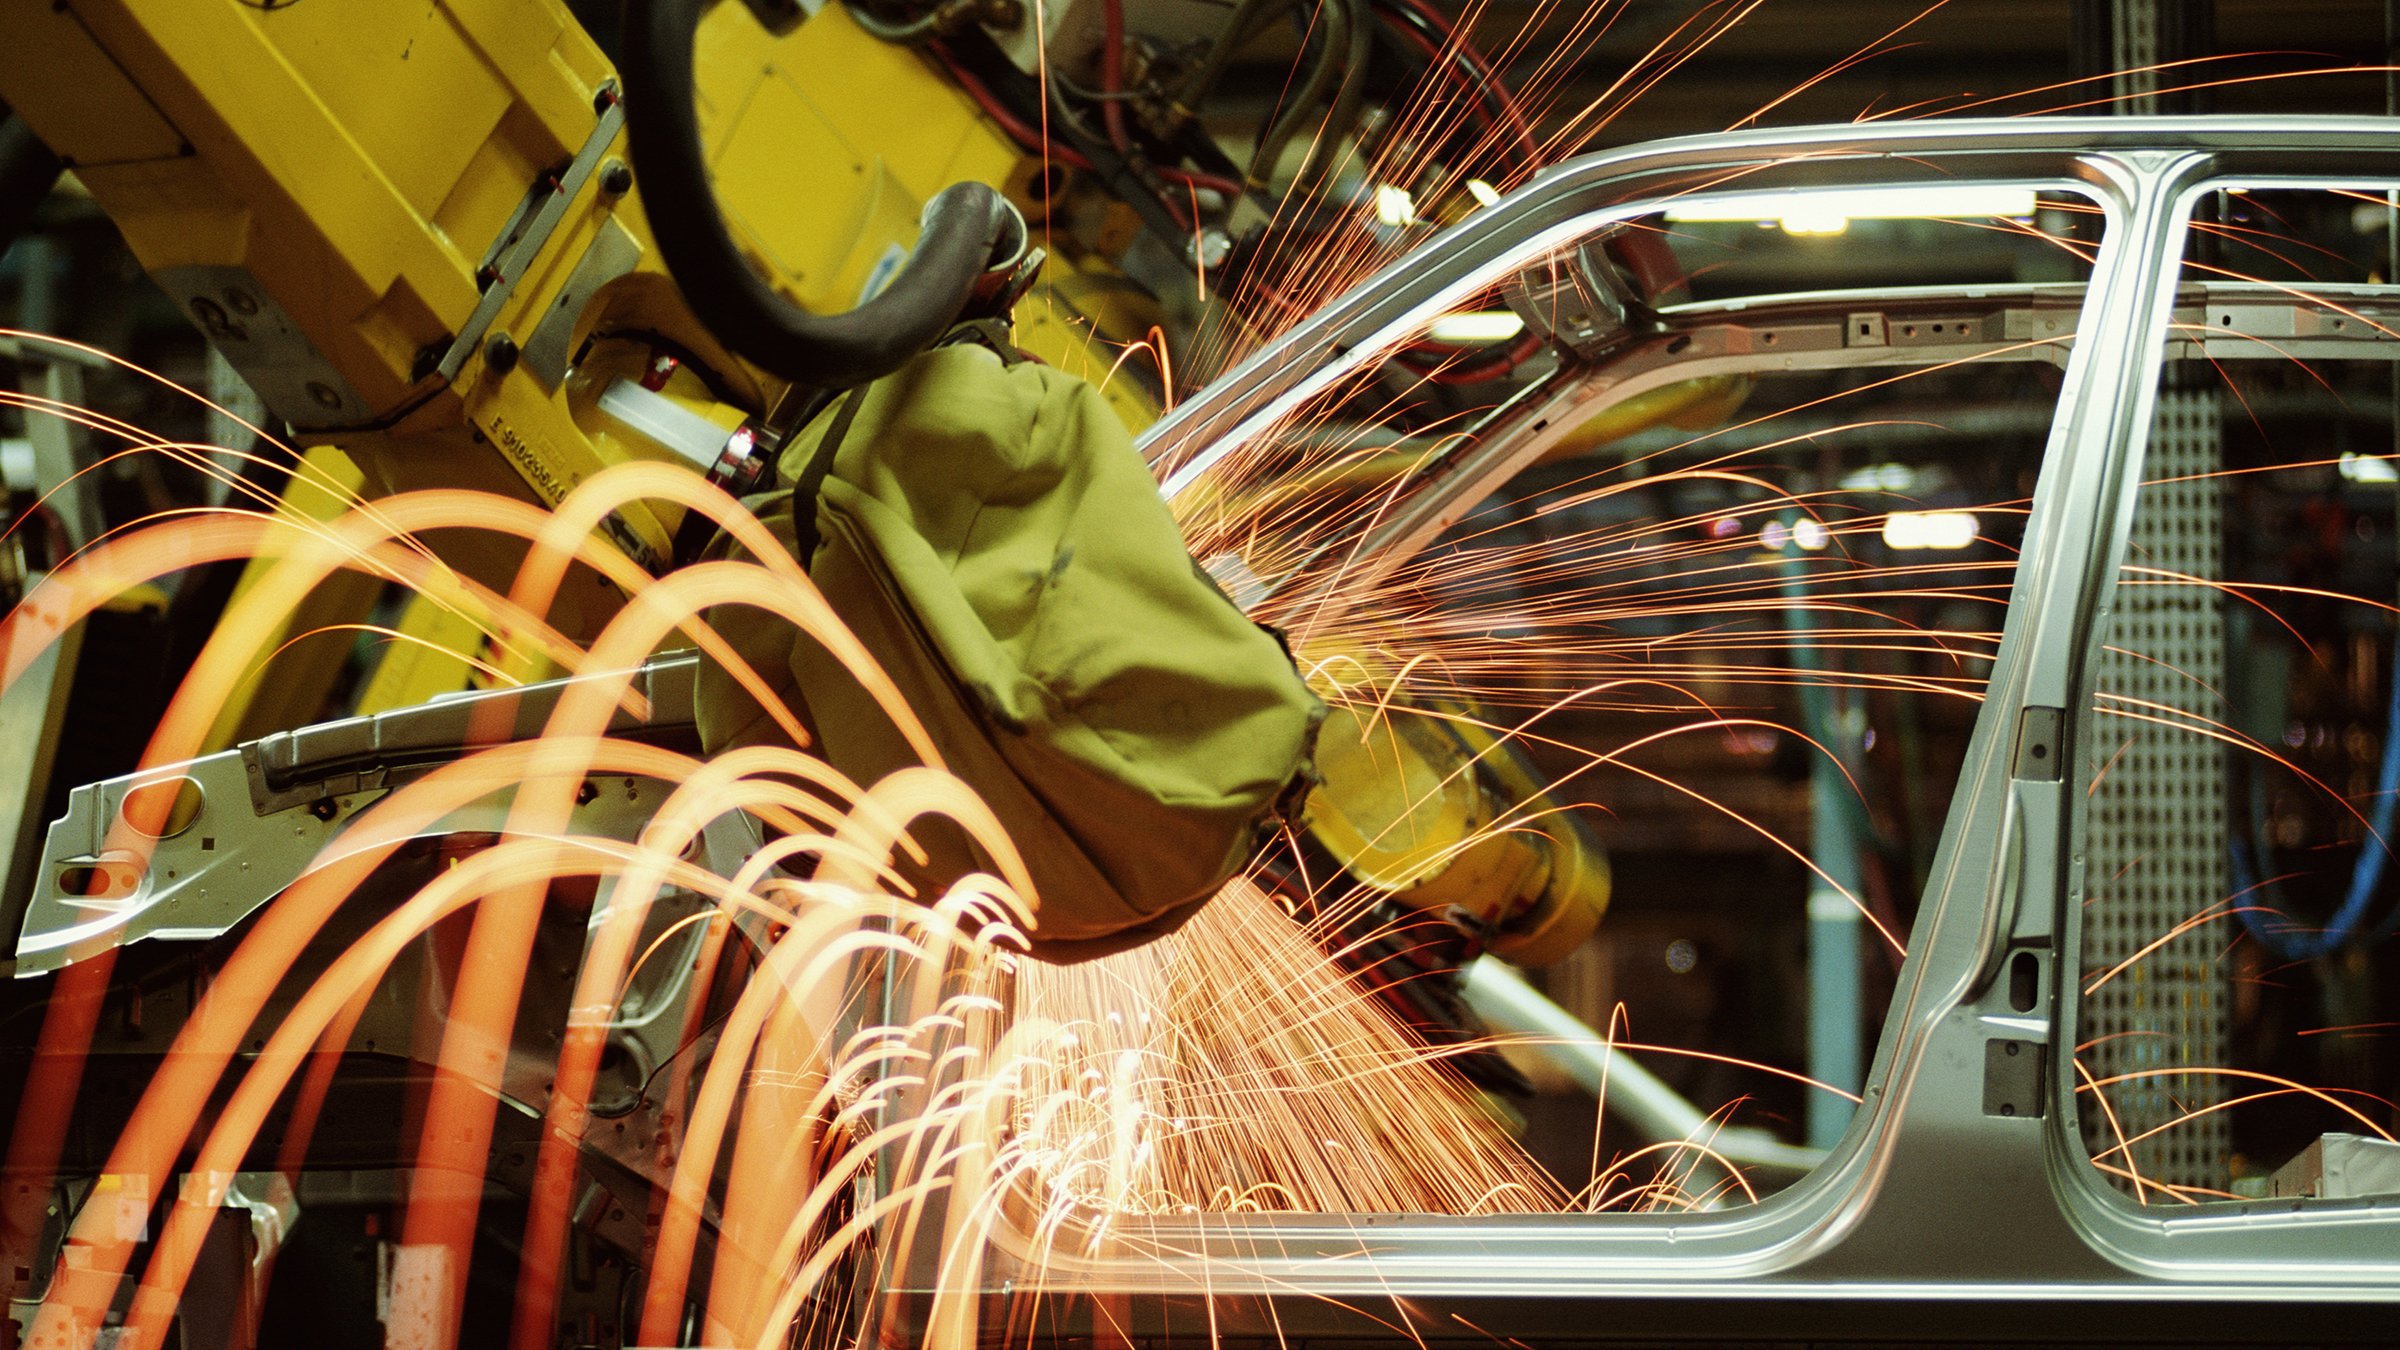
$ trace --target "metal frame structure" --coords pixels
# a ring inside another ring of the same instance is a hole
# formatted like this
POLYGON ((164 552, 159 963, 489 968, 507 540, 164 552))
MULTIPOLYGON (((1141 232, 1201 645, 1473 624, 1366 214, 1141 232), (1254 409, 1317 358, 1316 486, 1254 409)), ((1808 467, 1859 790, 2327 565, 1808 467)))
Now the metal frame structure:
MULTIPOLYGON (((2132 1335, 2190 1343, 2388 1340, 2400 1299, 2400 1201, 2255 1202, 2171 1212, 2132 1205, 2086 1165, 2073 1118, 2073 1071, 2056 1038, 2074 1023, 2083 865, 2082 795, 2064 772, 2088 732, 2089 674, 2112 607, 2166 349, 2187 342, 2228 357, 2270 335, 2284 354, 2400 357, 2391 335, 2400 287, 2344 292, 2367 332, 2295 333, 2292 291, 2226 286, 2183 297, 2175 285, 2191 203, 2218 179, 2258 186, 2380 186, 2400 180, 2400 126, 2379 120, 2168 118, 1882 125, 1710 136, 1660 143, 1564 164, 1326 307, 1160 422, 1143 444, 1173 493, 1306 399, 1447 310, 1605 228, 1694 192, 2000 184, 2072 185, 2106 212, 2109 236, 2081 306, 2048 450, 1997 663, 1858 1114, 1825 1166, 1758 1207, 1718 1214, 1576 1218, 1271 1217, 1160 1223, 1127 1242, 1146 1255, 1116 1262, 1048 1256, 1047 1285, 1131 1300, 1111 1313, 1126 1328, 1205 1296, 1219 1334, 1289 1337, 1397 1312, 1426 1337, 1662 1337, 1990 1336, 2042 1341, 2132 1335), (2039 969, 2035 1007, 2013 1007, 2006 969, 2028 959, 2039 969), (2174 327, 2178 305, 2203 303, 2217 315, 2206 334, 2174 327)), ((1656 342, 1676 356, 1597 395, 1570 379, 1529 393, 1389 520, 1362 553, 1406 555, 1563 432, 1570 418, 1670 380, 1729 370, 1894 363, 1894 351, 1842 345, 1840 330, 1801 342, 1807 320, 1880 307, 1852 295, 1669 313, 1656 342), (1775 326, 1776 347, 1733 340, 1775 326)))

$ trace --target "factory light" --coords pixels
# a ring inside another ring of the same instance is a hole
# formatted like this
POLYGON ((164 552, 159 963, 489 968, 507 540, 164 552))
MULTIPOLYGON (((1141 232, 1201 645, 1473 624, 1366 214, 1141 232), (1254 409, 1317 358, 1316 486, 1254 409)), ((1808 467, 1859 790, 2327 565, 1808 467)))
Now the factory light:
POLYGON ((1821 551, 1828 547, 1830 540, 1830 532, 1824 524, 1812 518, 1804 517, 1793 522, 1792 533, 1793 542, 1801 549, 1807 551, 1821 551))
POLYGON ((1479 178, 1470 178, 1466 184, 1466 189, 1471 197, 1480 205, 1488 207, 1497 203, 1500 199, 1500 192, 1489 183, 1479 178))
POLYGON ((1885 518, 1881 537, 1887 546, 1896 550, 1959 549, 1967 547, 1979 536, 1979 523, 1975 514, 1964 512, 1893 512, 1885 518))
POLYGON ((1781 228, 1787 233, 1797 236, 1830 236, 1845 233, 1851 218, 1836 206, 1816 201, 1810 201, 1786 209, 1780 217, 1781 228))
POLYGON ((1844 491, 1861 492, 1908 492, 1915 485, 1915 473, 1909 465, 1895 463, 1882 463, 1863 467, 1843 476, 1837 485, 1844 491))
POLYGON ((1524 326, 1522 318, 1513 312, 1504 310, 1454 313, 1436 318, 1429 327, 1428 335, 1433 341, 1456 344, 1489 343, 1505 341, 1518 337, 1524 326))
POLYGON ((1398 228, 1414 223, 1417 217, 1412 195, 1405 189, 1391 184, 1377 184, 1373 191, 1373 209, 1378 221, 1388 227, 1398 228))
POLYGON ((2344 480, 2360 483, 2392 483, 2400 480, 2400 470, 2396 470, 2392 457, 2383 456, 2364 456, 2345 451, 2338 460, 2338 472, 2344 480))
POLYGON ((1829 235, 1842 233, 1853 220, 1880 219, 2030 218, 2037 200, 2032 188, 1962 186, 1775 193, 1706 198, 1667 207, 1664 218, 1671 223, 1730 222, 1779 223, 1786 232, 1798 235, 1829 235))

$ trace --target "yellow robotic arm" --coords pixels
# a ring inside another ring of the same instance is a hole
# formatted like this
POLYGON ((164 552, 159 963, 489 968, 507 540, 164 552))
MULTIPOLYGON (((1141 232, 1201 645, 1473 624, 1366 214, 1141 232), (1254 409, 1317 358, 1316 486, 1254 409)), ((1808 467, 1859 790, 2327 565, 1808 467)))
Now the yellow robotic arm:
MULTIPOLYGON (((424 483, 430 457, 442 482, 504 487, 553 502, 610 457, 579 433, 559 391, 573 343, 593 326, 573 293, 609 289, 608 322, 663 331, 724 374, 737 401, 762 408, 773 393, 686 318, 652 256, 621 146, 622 106, 607 62, 559 6, 538 0, 484 0, 435 8, 257 3, 96 3, 57 8, 37 0, 10 0, 2 13, 13 44, 0 66, 0 93, 68 164, 121 229, 140 262, 279 415, 305 435, 338 439, 389 488, 424 483), (472 457, 428 441, 458 439, 471 428, 489 449, 472 457)), ((665 522, 635 509, 611 527, 617 542, 644 563, 663 564, 670 541, 665 522)))
POLYGON ((1475 934, 1492 953, 1521 965, 1542 966, 1564 959, 1590 935, 1609 904, 1612 881, 1604 847, 1569 805, 1553 799, 1538 768, 1516 742, 1471 709, 1420 702, 1397 690, 1393 673, 1353 654, 1337 662, 1345 670, 1373 672, 1373 678, 1330 694, 1331 711, 1319 730, 1314 753, 1319 782, 1307 805, 1308 830, 1351 876, 1407 908, 1437 914, 1475 934))
MULTIPOLYGON (((662 262, 652 221, 696 203, 663 198, 629 144, 617 71, 559 0, 435 0, 427 6, 279 0, 0 0, 0 95, 79 176, 165 291, 304 440, 336 444, 360 467, 368 494, 434 486, 483 488, 551 505, 600 468, 631 458, 682 459, 739 492, 770 464, 796 384, 741 358, 696 318, 662 262)), ((691 41, 710 190, 760 283, 814 313, 846 311, 878 291, 909 253, 922 206, 953 181, 988 182, 1038 212, 1042 169, 923 54, 870 37, 835 3, 780 37, 729 2, 716 6, 691 41)), ((1386 703, 1376 719, 1337 714, 1321 738, 1326 781, 1312 812, 1318 837, 1361 879, 1412 907, 1461 914, 1515 960, 1551 960, 1581 941, 1607 902, 1607 865, 1587 831, 1553 809, 1513 749, 1467 727, 1386 703)), ((1018 342, 1043 360, 1095 380, 1130 426, 1155 416, 1155 404, 1128 379, 1108 379, 1121 341, 1139 338, 1153 313, 1080 314, 1067 295, 1105 262, 1051 259, 1050 288, 1019 308, 1018 342)), ((673 564, 678 520, 636 504, 603 525, 617 546, 654 572, 673 564)), ((622 598, 589 577, 562 596, 562 628, 593 631, 622 598)), ((498 543, 457 539, 445 559, 472 575, 504 581, 517 559, 498 543)))
MULTIPOLYGON (((285 0, 0 0, 0 95, 67 164, 121 229, 138 260, 279 416, 310 441, 335 442, 364 469, 371 490, 472 486, 553 504, 599 468, 632 457, 683 459, 739 491, 769 463, 774 420, 794 384, 739 358, 693 316, 662 264, 624 128, 625 106, 613 67, 558 0, 449 0, 410 6, 285 0)), ((920 207, 951 181, 1022 187, 1038 168, 917 54, 868 39, 836 4, 780 39, 728 3, 712 14, 696 42, 708 161, 762 284, 815 310, 847 310, 889 280, 914 242, 920 207), (833 98, 807 92, 825 71, 841 85, 833 98)), ((1102 376, 1114 357, 1054 304, 1031 306, 1020 341, 1054 365, 1102 376)), ((676 522, 668 511, 629 506, 603 526, 616 545, 654 572, 674 561, 676 522)), ((563 626, 589 631, 620 598, 591 586, 570 593, 563 626)), ((1118 388, 1115 406, 1136 425, 1155 413, 1138 391, 1118 388)), ((470 573, 499 573, 513 560, 468 554, 452 560, 470 573)))

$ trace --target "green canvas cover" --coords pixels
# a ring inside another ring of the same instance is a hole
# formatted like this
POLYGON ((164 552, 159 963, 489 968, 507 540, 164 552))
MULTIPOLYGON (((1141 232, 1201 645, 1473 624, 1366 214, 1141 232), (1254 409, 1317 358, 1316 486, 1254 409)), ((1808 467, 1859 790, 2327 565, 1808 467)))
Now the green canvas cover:
MULTIPOLYGON (((1082 380, 969 343, 938 347, 816 417, 783 452, 780 489, 748 503, 788 544, 797 534, 811 578, 907 694, 947 760, 1006 824, 1036 884, 1035 953, 1072 961, 1135 945, 1179 925, 1239 867, 1304 789, 1314 726, 1324 714, 1277 635, 1250 622, 1193 562, 1145 464, 1103 399, 1082 380)), ((829 763, 862 783, 917 761, 877 707, 817 644, 759 611, 716 613, 711 620, 803 713, 829 763)), ((697 712, 708 751, 782 736, 760 707, 723 672, 704 666, 697 712)), ((991 870, 959 833, 935 827, 919 837, 938 855, 923 880, 936 888, 968 870, 991 870)))

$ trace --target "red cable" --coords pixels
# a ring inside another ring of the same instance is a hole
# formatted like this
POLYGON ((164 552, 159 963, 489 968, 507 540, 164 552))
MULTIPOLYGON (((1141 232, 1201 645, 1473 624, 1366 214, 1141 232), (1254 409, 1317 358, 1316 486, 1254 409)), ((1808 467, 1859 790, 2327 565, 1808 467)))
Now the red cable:
POLYGON ((1101 0, 1103 31, 1101 59, 1101 97, 1103 121, 1110 141, 1121 155, 1131 156, 1130 138, 1125 127, 1121 102, 1117 96, 1122 93, 1122 61, 1124 40, 1122 0, 1101 0))
POLYGON ((1494 116, 1490 108, 1446 61, 1442 47, 1419 30, 1389 13, 1381 13, 1386 26, 1429 58, 1428 73, 1435 77, 1461 100, 1478 123, 1488 129, 1495 128, 1494 116))
POLYGON ((1155 170, 1162 178, 1191 187, 1216 191, 1230 201, 1241 196, 1244 190, 1243 185, 1233 178, 1165 166, 1156 166, 1155 170))
POLYGON ((1540 155, 1527 118, 1506 82, 1500 78, 1480 51, 1425 0, 1392 0, 1418 16, 1454 50, 1490 91, 1529 165, 1540 163, 1540 155))
POLYGON ((1069 147, 1045 140, 1037 130, 1024 122, 1010 110, 980 81, 961 66, 944 61, 950 75, 986 115, 1023 149, 1030 153, 1038 153, 1080 169, 1090 170, 1094 167, 1087 158, 1069 147))
MULTIPOLYGON (((1124 121, 1122 64, 1124 44, 1123 0, 1100 0, 1103 23, 1103 47, 1101 58, 1102 117, 1108 138, 1119 154, 1129 159, 1136 154, 1124 121)), ((1232 179, 1192 172, 1168 166, 1152 165, 1153 171, 1162 179, 1189 187, 1211 189, 1232 200, 1240 195, 1243 187, 1232 179)), ((1168 202, 1171 211, 1177 204, 1168 202)))

